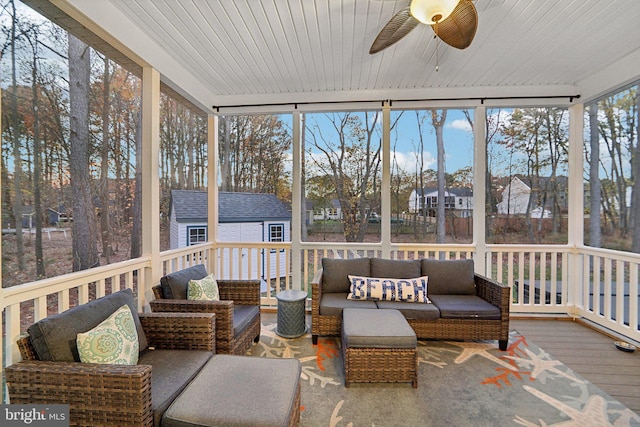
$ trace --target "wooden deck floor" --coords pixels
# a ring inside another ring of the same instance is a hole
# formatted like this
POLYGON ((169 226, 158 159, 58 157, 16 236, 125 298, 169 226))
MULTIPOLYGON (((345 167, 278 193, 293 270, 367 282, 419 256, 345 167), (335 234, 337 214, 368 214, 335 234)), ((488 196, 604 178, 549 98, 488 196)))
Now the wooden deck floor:
POLYGON ((581 323, 568 320, 530 320, 510 319, 510 328, 519 331, 527 338, 585 378, 638 414, 640 414, 640 350, 630 353, 617 350, 613 343, 615 339, 599 332, 581 323))

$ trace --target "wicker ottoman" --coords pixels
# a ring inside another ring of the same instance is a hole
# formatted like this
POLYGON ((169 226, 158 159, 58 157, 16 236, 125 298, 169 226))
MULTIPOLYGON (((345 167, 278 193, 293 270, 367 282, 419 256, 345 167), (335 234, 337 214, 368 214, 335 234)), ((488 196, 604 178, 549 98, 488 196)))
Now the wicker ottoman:
POLYGON ((301 365, 297 359, 278 359, 258 358, 228 355, 215 355, 167 409, 162 419, 161 427, 227 426, 248 427, 253 426, 267 427, 298 426, 300 418, 300 383, 301 365))
POLYGON ((345 372, 345 386, 349 388, 350 382, 411 382, 413 387, 417 389, 417 339, 415 333, 399 310, 389 309, 369 309, 347 308, 343 310, 342 335, 342 350, 345 372))

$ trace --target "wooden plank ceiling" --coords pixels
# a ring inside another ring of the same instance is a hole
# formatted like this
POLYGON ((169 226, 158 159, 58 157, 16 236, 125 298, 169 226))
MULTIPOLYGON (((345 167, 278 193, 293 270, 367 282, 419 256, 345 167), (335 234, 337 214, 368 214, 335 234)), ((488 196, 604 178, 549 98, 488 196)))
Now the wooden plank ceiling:
MULTIPOLYGON (((421 24, 400 42, 375 55, 367 53, 378 32, 395 13, 408 5, 410 0, 104 0, 56 0, 55 4, 72 7, 159 70, 165 80, 182 87, 204 106, 291 102, 315 102, 388 99, 401 100, 435 98, 523 95, 569 95, 584 92, 581 82, 608 66, 640 52, 640 0, 474 0, 479 16, 478 30, 473 43, 464 51, 437 42, 431 28, 421 24)), ((28 0, 28 3, 46 3, 46 0, 28 0)))

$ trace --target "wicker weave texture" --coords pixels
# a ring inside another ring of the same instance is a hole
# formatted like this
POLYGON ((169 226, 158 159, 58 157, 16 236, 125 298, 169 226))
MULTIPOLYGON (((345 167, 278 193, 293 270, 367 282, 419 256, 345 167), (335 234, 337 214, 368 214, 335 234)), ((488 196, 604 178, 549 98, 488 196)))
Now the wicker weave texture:
MULTIPOLYGON (((459 319, 435 319, 429 320, 407 319, 419 339, 453 339, 476 340, 498 340, 506 343, 508 339, 509 329, 510 288, 493 280, 476 274, 475 279, 477 295, 500 309, 501 316, 499 320, 459 319)), ((314 343, 317 342, 317 336, 341 336, 342 316, 329 316, 320 314, 319 303, 322 297, 322 270, 318 271, 312 283, 312 332, 314 343)))
POLYGON ((343 344, 342 349, 343 360, 345 372, 345 386, 349 387, 350 383, 354 382, 371 383, 383 382, 390 383, 397 383, 410 382, 414 388, 417 388, 417 358, 416 349, 396 348, 373 348, 347 347, 343 344))
MULTIPOLYGON (((151 378, 152 368, 147 365, 136 365, 132 366, 73 362, 55 362, 39 361, 28 336, 19 339, 18 344, 23 360, 6 368, 5 373, 11 403, 38 404, 70 404, 70 426, 153 426, 151 378)), ((184 313, 140 313, 140 319, 150 346, 160 349, 193 349, 213 351, 215 340, 215 315, 211 313, 188 314, 184 313)))
POLYGON ((151 367, 143 365, 127 366, 84 364, 77 362, 58 362, 24 361, 6 368, 5 372, 11 403, 34 404, 70 404, 70 425, 91 426, 151 426, 153 422, 153 415, 151 403, 151 367))
POLYGON ((158 285, 153 288, 156 299, 149 303, 153 312, 194 313, 215 313, 216 317, 216 335, 215 351, 219 354, 229 354, 244 355, 251 346, 253 341, 258 341, 260 333, 260 313, 250 321, 248 326, 240 331, 234 331, 233 319, 234 305, 249 305, 260 306, 260 282, 255 280, 217 280, 221 301, 197 301, 173 299, 163 299, 162 288, 158 285))

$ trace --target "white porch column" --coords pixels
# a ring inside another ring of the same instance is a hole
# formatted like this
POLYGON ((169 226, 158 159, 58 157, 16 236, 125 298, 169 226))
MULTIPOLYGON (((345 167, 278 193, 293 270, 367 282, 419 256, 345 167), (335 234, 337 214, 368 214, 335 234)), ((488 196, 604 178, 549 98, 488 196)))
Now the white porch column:
POLYGON ((208 161, 207 170, 207 188, 208 200, 207 233, 208 243, 213 243, 213 249, 209 253, 207 270, 216 274, 217 263, 218 221, 218 172, 219 156, 218 152, 219 134, 219 120, 218 116, 212 114, 208 114, 207 121, 207 157, 208 161))
POLYGON ((160 75, 158 71, 146 65, 143 69, 142 84, 142 125, 141 129, 142 161, 142 196, 141 200, 142 224, 142 257, 150 257, 151 265, 144 275, 145 283, 138 283, 145 287, 139 290, 139 297, 143 297, 138 304, 147 308, 149 301, 153 299, 152 286, 158 284, 162 274, 159 255, 160 249, 160 201, 159 180, 160 126, 160 75))
POLYGON ((477 273, 484 275, 489 276, 491 272, 491 268, 490 259, 486 259, 487 250, 486 245, 486 173, 487 163, 486 158, 487 154, 486 133, 486 106, 480 106, 475 108, 474 117, 474 157, 473 180, 473 240, 476 249, 474 266, 477 273))
POLYGON ((390 149, 390 105, 388 101, 385 101, 382 110, 382 172, 381 195, 381 219, 380 223, 381 227, 382 258, 390 258, 391 248, 391 195, 390 160, 391 156, 390 149))
POLYGON ((585 284, 583 278, 583 271, 584 255, 579 254, 580 249, 584 244, 584 181, 583 177, 584 169, 583 159, 584 139, 584 104, 579 103, 569 107, 569 142, 568 165, 569 169, 568 176, 568 244, 571 249, 568 260, 568 275, 569 283, 562 286, 568 286, 568 304, 571 315, 578 315, 578 308, 585 306, 582 300, 582 289, 585 284))
POLYGON ((302 253, 301 249, 302 233, 302 214, 307 206, 303 206, 304 198, 304 190, 302 187, 302 155, 303 157, 302 148, 301 112, 297 109, 292 112, 292 191, 291 249, 291 279, 292 277, 291 289, 298 290, 302 289, 302 253))

